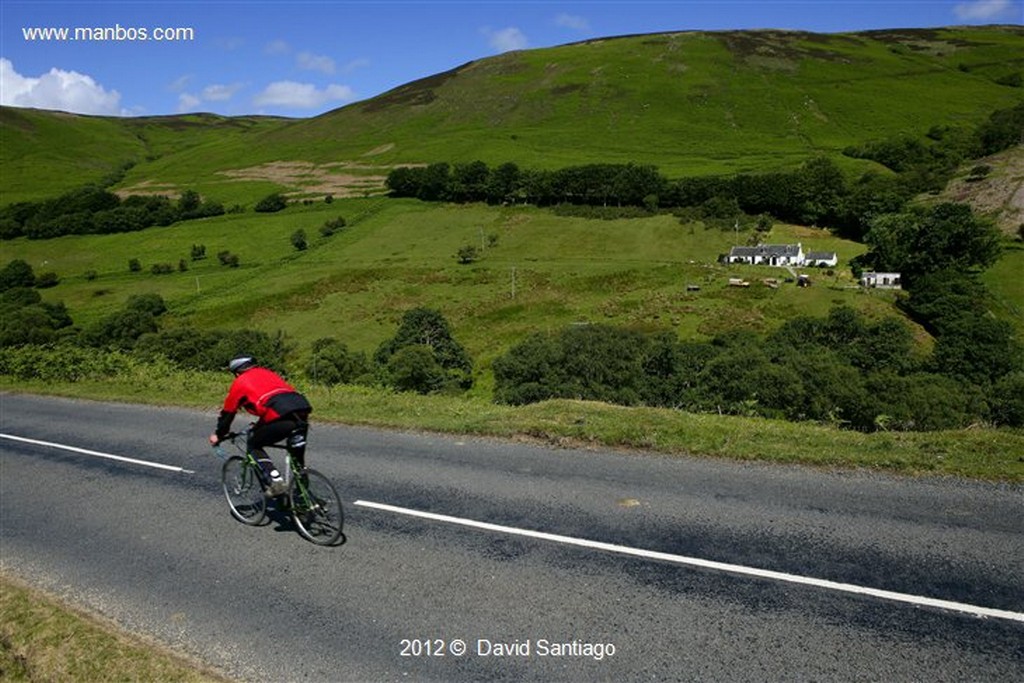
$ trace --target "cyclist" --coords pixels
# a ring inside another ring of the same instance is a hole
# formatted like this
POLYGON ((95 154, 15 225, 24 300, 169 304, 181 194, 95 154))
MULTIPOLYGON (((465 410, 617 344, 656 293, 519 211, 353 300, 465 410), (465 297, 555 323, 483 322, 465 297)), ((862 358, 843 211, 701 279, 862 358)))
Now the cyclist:
POLYGON ((234 416, 240 408, 257 417, 258 421, 249 434, 247 446, 266 472, 271 483, 267 495, 276 496, 285 493, 286 484, 263 447, 286 440, 286 447, 300 469, 305 467, 304 459, 309 415, 313 409, 307 399, 279 375, 270 369, 259 366, 251 356, 238 356, 229 361, 228 368, 235 376, 224 402, 215 430, 208 439, 215 446, 228 435, 234 416))

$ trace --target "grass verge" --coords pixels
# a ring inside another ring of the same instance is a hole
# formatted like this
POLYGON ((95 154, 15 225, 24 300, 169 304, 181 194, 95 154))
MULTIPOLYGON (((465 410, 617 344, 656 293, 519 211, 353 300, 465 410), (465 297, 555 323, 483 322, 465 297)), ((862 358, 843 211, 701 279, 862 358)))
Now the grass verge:
POLYGON ((116 626, 5 575, 0 575, 0 681, 147 681, 205 683, 225 682, 231 679, 135 636, 124 633, 116 626))
MULTIPOLYGON (((621 407, 596 402, 556 400, 520 407, 500 405, 478 398, 414 395, 364 387, 337 387, 331 390, 315 386, 299 386, 316 408, 315 415, 318 421, 387 428, 537 441, 561 447, 621 448, 675 455, 761 461, 831 468, 864 469, 916 476, 952 476, 989 481, 1024 482, 1024 430, 980 428, 934 432, 881 432, 868 434, 825 425, 684 412, 666 409, 621 407)), ((90 399, 153 404, 169 404, 216 411, 228 383, 222 373, 177 372, 157 373, 138 365, 117 376, 68 383, 32 381, 14 383, 9 377, 0 377, 0 391, 18 391, 90 399)))

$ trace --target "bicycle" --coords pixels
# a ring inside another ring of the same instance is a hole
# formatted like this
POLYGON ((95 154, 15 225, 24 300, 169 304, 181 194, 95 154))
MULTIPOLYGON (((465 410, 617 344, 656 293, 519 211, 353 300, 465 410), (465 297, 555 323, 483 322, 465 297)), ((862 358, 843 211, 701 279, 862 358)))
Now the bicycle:
MULTIPOLYGON (((288 512, 299 533, 312 543, 327 546, 344 541, 343 526, 343 509, 341 499, 330 480, 317 470, 306 468, 298 470, 291 454, 287 453, 285 460, 285 472, 286 492, 276 497, 285 500, 285 506, 277 508, 288 512)), ((240 453, 230 456, 220 445, 214 446, 215 453, 224 460, 222 471, 223 489, 232 515, 240 522, 254 527, 262 524, 267 515, 269 479, 253 453, 248 450, 247 441, 251 425, 240 432, 229 433, 221 442, 230 441, 240 453)), ((272 445, 268 447, 288 451, 284 445, 272 445)))

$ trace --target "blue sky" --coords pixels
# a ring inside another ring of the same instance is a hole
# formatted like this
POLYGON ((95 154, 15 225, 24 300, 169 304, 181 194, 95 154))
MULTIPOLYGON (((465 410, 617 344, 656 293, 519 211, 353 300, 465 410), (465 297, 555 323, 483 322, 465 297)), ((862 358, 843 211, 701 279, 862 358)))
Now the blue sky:
POLYGON ((408 82, 508 50, 539 48, 598 37, 669 31, 772 28, 830 32, 972 24, 1024 24, 1024 0, 889 0, 785 0, 539 1, 366 1, 202 0, 51 2, 44 0, 4 0, 0 5, 0 104, 109 115, 140 116, 204 111, 227 115, 264 114, 306 117, 374 96, 408 82), (46 41, 33 29, 84 29, 102 39, 59 40, 59 32, 46 41), (184 29, 162 33, 175 40, 154 40, 159 29, 184 29))

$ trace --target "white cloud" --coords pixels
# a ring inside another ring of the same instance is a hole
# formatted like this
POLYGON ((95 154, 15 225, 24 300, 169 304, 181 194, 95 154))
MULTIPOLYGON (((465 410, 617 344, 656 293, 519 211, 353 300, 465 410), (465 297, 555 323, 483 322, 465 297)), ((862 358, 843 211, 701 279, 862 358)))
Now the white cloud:
POLYGON ((205 101, 226 101, 231 99, 243 86, 239 83, 229 85, 215 84, 205 87, 202 92, 201 98, 205 101))
POLYGON ((254 98, 254 103, 258 106, 270 106, 297 109, 314 109, 331 102, 352 101, 356 97, 351 87, 339 85, 330 85, 321 90, 312 84, 289 81, 278 81, 271 84, 254 98))
POLYGON ((197 109, 203 100, 189 93, 180 93, 178 99, 178 111, 183 112, 197 109))
MULTIPOLYGON (((995 20, 1002 18, 1011 18, 1015 12, 1014 3, 1009 0, 976 0, 969 2, 963 2, 955 6, 954 11, 957 17, 962 20, 976 20, 980 21, 995 20)), ((1017 12, 1017 20, 1021 18, 1017 12)))
POLYGON ((555 19, 555 24, 558 26, 581 32, 585 32, 590 30, 590 25, 587 19, 581 16, 571 15, 564 13, 560 13, 555 19))
POLYGON ((329 57, 321 55, 316 55, 309 52, 303 52, 297 55, 296 61, 299 67, 306 70, 312 70, 319 71, 325 74, 333 74, 336 68, 334 60, 329 57))
POLYGON ((17 73, 11 61, 0 57, 0 104, 18 107, 29 107, 97 115, 122 115, 120 104, 121 95, 115 90, 108 91, 86 74, 54 68, 37 78, 27 77, 17 73))
MULTIPOLYGON (((231 84, 210 84, 197 94, 192 92, 180 92, 178 98, 178 113, 200 110, 204 103, 215 102, 224 102, 231 99, 245 86, 241 83, 231 84)), ((187 81, 179 79, 174 83, 183 85, 187 81)))
POLYGON ((524 34, 517 28, 513 27, 509 27, 495 31, 488 29, 483 30, 484 34, 488 37, 488 41, 491 47, 499 52, 504 52, 524 49, 528 47, 528 40, 524 34))

